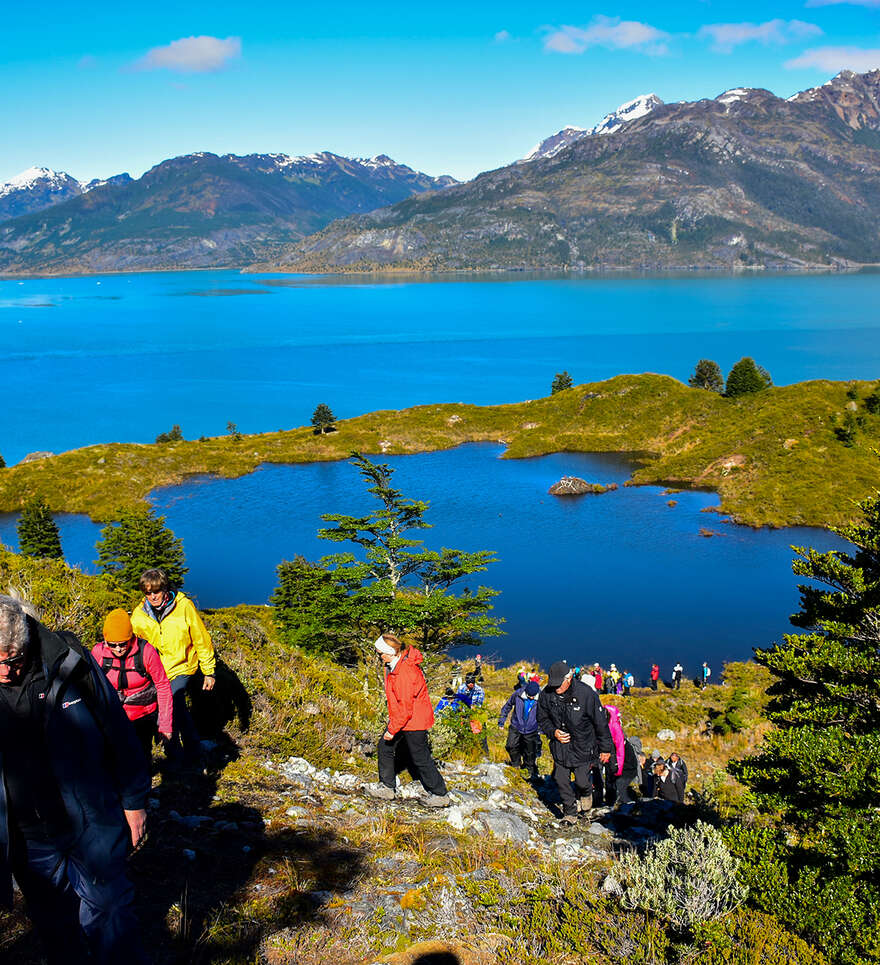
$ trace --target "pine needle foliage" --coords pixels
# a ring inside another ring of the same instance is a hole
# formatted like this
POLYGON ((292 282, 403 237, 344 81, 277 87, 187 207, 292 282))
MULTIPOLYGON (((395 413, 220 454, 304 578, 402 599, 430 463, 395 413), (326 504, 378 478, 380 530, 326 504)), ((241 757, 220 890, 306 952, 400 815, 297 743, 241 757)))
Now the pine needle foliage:
POLYGON ((17 523, 19 547, 21 554, 32 558, 59 559, 64 557, 58 527, 47 505, 40 498, 33 498, 26 503, 17 523))
POLYGON ((500 621, 488 615, 498 591, 485 587, 456 589, 468 577, 485 570, 496 559, 491 551, 467 552, 453 549, 429 550, 411 533, 432 527, 424 518, 429 503, 409 498, 391 486, 393 469, 354 452, 352 462, 367 484, 367 490, 380 506, 368 515, 324 514, 321 519, 330 525, 319 530, 319 537, 334 542, 351 544, 356 550, 322 557, 319 568, 303 560, 281 563, 278 569, 279 585, 272 598, 279 627, 289 642, 299 644, 306 639, 328 651, 364 660, 373 656, 372 641, 378 632, 391 631, 414 641, 425 654, 440 654, 453 645, 476 644, 483 637, 501 634, 500 621))
POLYGON ((767 691, 771 697, 766 713, 776 728, 767 734, 759 754, 730 764, 730 771, 754 792, 760 809, 777 818, 786 836, 780 852, 788 902, 798 895, 788 920, 797 927, 810 920, 812 938, 839 962, 878 961, 880 944, 876 938, 880 896, 880 648, 880 493, 860 504, 862 519, 834 531, 854 545, 853 552, 825 552, 795 547, 794 573, 814 582, 800 586, 801 606, 791 622, 806 633, 788 635, 772 648, 756 650, 756 659, 777 678, 767 691))
POLYGON ((706 359, 700 359, 687 383, 692 387, 699 388, 718 393, 724 392, 724 379, 720 367, 717 362, 706 359))
POLYGON ((119 521, 103 528, 96 547, 98 551, 97 563, 101 572, 115 575, 122 586, 129 590, 137 590, 140 575, 147 569, 158 568, 164 570, 172 587, 181 587, 187 570, 182 542, 165 524, 165 517, 157 516, 152 509, 139 509, 121 513, 119 521))

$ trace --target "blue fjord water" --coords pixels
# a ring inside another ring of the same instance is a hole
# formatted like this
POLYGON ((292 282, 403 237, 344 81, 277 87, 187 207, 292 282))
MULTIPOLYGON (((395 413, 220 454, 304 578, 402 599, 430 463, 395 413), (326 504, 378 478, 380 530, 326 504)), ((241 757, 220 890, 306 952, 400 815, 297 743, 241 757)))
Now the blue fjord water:
MULTIPOLYGON (((5 336, 0 368, 4 407, 0 451, 11 464, 33 450, 59 451, 100 441, 149 441, 178 422, 188 438, 222 433, 230 420, 249 433, 306 424, 317 402, 329 403, 338 416, 438 401, 505 402, 544 395, 555 372, 568 369, 578 383, 626 372, 655 371, 686 379, 698 357, 715 358, 725 371, 742 355, 753 355, 780 384, 812 378, 876 378, 880 372, 880 275, 446 278, 369 280, 202 272, 0 281, 0 320, 5 336)), ((496 550, 500 558, 484 579, 502 592, 496 605, 508 633, 485 647, 511 660, 526 656, 627 662, 638 676, 654 658, 666 666, 680 658, 690 672, 702 661, 741 658, 783 633, 798 600, 788 544, 841 545, 833 536, 816 530, 753 531, 700 512, 718 500, 712 493, 680 493, 673 508, 657 488, 627 488, 601 497, 561 500, 546 495, 548 486, 566 472, 601 482, 625 481, 632 466, 618 456, 561 454, 523 461, 501 460, 498 446, 466 446, 453 451, 390 460, 405 494, 432 500, 427 545, 496 550)), ((334 548, 316 538, 320 512, 367 510, 362 484, 350 465, 268 466, 241 480, 198 480, 154 494, 154 501, 183 540, 191 569, 186 586, 206 606, 267 600, 278 560, 300 553, 312 559, 334 548)), ((97 528, 85 518, 69 516, 60 521, 69 561, 91 564, 97 528)), ((15 546, 14 517, 0 517, 0 540, 15 546)))
MULTIPOLYGON (((484 583, 502 591, 494 612, 505 619, 506 635, 486 642, 485 650, 509 661, 531 657, 547 662, 560 655, 575 661, 624 662, 640 677, 656 659, 666 672, 679 658, 692 674, 705 658, 719 670, 721 660, 748 658, 753 645, 766 645, 790 628, 786 617, 797 609, 796 582, 790 571, 791 543, 830 548, 842 542, 819 529, 754 530, 732 525, 702 510, 718 502, 711 492, 676 493, 674 508, 658 487, 623 487, 633 465, 618 455, 569 453, 524 460, 501 459, 502 446, 476 443, 443 452, 386 459, 395 468, 394 485, 410 496, 431 501, 427 518, 435 527, 420 534, 430 548, 492 549, 499 558, 482 577, 484 583), (601 496, 557 498, 546 492, 564 473, 622 486, 601 496)), ((285 466, 266 466, 239 480, 200 478, 154 493, 154 503, 183 541, 189 567, 186 588, 204 606, 266 601, 274 586, 276 563, 299 554, 313 560, 342 547, 316 537, 322 512, 366 513, 373 508, 355 469, 346 462, 285 466)), ((81 516, 59 518, 67 560, 91 566, 99 528, 81 516)), ((1 516, 0 542, 15 544, 14 518, 1 516)))
POLYGON ((725 372, 742 355, 752 355, 781 384, 813 378, 876 378, 880 372, 880 274, 817 276, 710 276, 543 278, 449 278, 439 281, 251 276, 230 272, 192 272, 0 281, 0 324, 4 336, 0 367, 4 414, 0 451, 9 464, 36 450, 57 451, 98 442, 149 441, 179 422, 187 438, 224 433, 228 420, 247 433, 307 424, 317 402, 327 402, 339 418, 373 410, 436 402, 509 403, 546 395, 554 373, 567 368, 577 384, 628 372, 655 371, 686 379, 699 357, 715 358, 725 372))

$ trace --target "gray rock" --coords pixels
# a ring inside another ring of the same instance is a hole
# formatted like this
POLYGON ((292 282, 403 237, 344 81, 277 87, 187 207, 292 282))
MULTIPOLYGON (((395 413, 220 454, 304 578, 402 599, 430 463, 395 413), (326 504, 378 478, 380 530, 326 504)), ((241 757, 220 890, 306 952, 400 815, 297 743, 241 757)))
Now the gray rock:
POLYGON ((503 787, 510 784, 501 766, 493 763, 487 766, 485 772, 485 781, 491 786, 497 788, 503 787))
POLYGON ((656 736, 658 740, 665 741, 672 741, 676 739, 676 733, 672 730, 667 728, 659 731, 656 736))
POLYGON ((515 815, 497 812, 479 815, 480 823, 497 838, 523 844, 530 839, 530 830, 523 820, 515 815))
POLYGON ((300 806, 292 806, 285 811, 285 812, 288 817, 303 818, 307 817, 309 813, 306 809, 300 806))
POLYGON ((597 822, 594 822, 589 825, 588 832, 592 835, 606 837, 610 837, 611 833, 601 824, 597 822))

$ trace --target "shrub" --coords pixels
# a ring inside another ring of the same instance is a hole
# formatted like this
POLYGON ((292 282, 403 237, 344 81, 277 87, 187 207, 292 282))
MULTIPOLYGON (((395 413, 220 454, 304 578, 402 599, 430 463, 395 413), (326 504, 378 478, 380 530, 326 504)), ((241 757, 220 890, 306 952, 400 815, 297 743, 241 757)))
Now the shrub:
POLYGON ((633 851, 623 855, 611 873, 612 883, 621 888, 620 901, 626 908, 650 911, 667 920, 678 930, 689 929, 734 909, 746 898, 747 890, 737 879, 738 861, 730 854, 719 831, 699 820, 694 826, 672 830, 668 838, 649 847, 643 856, 633 851))
POLYGON ((115 575, 123 586, 130 590, 137 590, 140 575, 147 569, 157 567, 164 570, 172 587, 180 587, 187 570, 182 543, 165 524, 165 518, 156 516, 152 509, 137 509, 122 513, 120 520, 103 528, 97 545, 98 553, 98 564, 101 572, 115 575))
POLYGON ((772 385, 772 381, 768 372, 762 367, 757 365, 751 357, 744 357, 733 366, 727 378, 725 391, 725 395, 730 398, 760 391, 772 385))
POLYGON ((784 928, 774 917, 741 907, 731 914, 696 928, 696 937, 703 945, 699 958, 700 965, 783 965, 828 965, 824 955, 784 928))
POLYGON ((865 409, 871 414, 876 414, 880 413, 880 391, 876 390, 869 395, 865 397, 864 401, 865 409))
POLYGON ((19 549, 22 554, 29 557, 58 559, 64 557, 58 527, 47 505, 41 499, 33 498, 26 503, 17 524, 17 531, 19 542, 19 549))
POLYGON ((694 372, 687 382, 692 387, 720 393, 724 391, 724 379, 719 365, 714 361, 706 359, 699 359, 694 372))
POLYGON ((183 437, 182 431, 180 425, 174 424, 171 430, 158 434, 155 441, 158 444, 182 441, 183 437))
POLYGON ((572 387, 573 383, 572 377, 570 375, 567 371, 564 371, 556 374, 551 384, 551 395, 563 391, 572 387))

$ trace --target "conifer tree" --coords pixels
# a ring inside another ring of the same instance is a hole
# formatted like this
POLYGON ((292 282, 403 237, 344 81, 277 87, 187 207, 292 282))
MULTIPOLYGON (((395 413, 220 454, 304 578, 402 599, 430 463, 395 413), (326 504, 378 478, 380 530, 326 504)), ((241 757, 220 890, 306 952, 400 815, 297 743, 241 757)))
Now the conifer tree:
POLYGON ((563 391, 572 387, 573 383, 572 378, 568 371, 564 371, 556 374, 551 385, 551 395, 563 391))
POLYGON ((854 546, 853 553, 796 548, 793 572, 814 582, 800 587, 801 607, 791 623, 809 633, 787 635, 773 647, 756 650, 756 660, 770 669, 776 679, 768 691, 772 698, 766 714, 775 725, 757 755, 730 764, 730 770, 754 792, 760 809, 782 821, 785 862, 763 881, 788 879, 769 903, 786 909, 790 924, 806 931, 840 962, 873 961, 880 952, 876 923, 880 905, 880 632, 880 493, 861 504, 862 520, 835 531, 854 546))
POLYGON ((187 571, 182 543, 165 524, 165 517, 157 517, 153 509, 136 509, 123 512, 118 521, 103 528, 97 545, 98 555, 97 563, 101 572, 115 575, 123 586, 131 590, 137 589, 140 575, 148 568, 160 568, 165 571, 172 586, 179 588, 187 571))
POLYGON ((719 365, 714 361, 706 359, 699 359, 694 372, 688 381, 689 386, 720 393, 724 391, 724 379, 719 365))
POLYGON ((320 561, 323 574, 305 561, 284 562, 278 567, 279 585, 273 596, 278 624, 288 641, 302 645, 314 628, 319 628, 312 640, 319 641, 322 648, 340 653, 348 647, 352 656, 373 658, 371 641, 377 633, 388 630, 414 638, 423 653, 441 653, 451 646, 478 642, 481 637, 500 634, 499 620, 488 615, 497 591, 484 587, 453 592, 454 587, 467 576, 484 571, 495 558, 491 551, 468 552, 444 548, 439 552, 427 550, 410 532, 432 526, 423 519, 428 503, 410 499, 391 486, 392 469, 384 464, 376 464, 355 452, 352 461, 368 484, 368 491, 381 505, 373 512, 361 517, 339 514, 323 514, 323 521, 334 525, 319 530, 319 537, 335 542, 352 544, 356 550, 327 556, 320 561))
POLYGON ((329 406, 324 403, 320 403, 316 408, 311 419, 311 424, 321 435, 334 428, 336 420, 329 406))
POLYGON ((725 395, 731 398, 760 391, 772 385, 772 380, 766 369, 757 365, 752 357, 744 357, 735 364, 728 375, 725 390, 725 395))
POLYGON ((28 557, 58 559, 64 558, 58 527, 47 505, 40 498, 33 498, 26 503, 17 524, 17 530, 20 553, 28 557))

